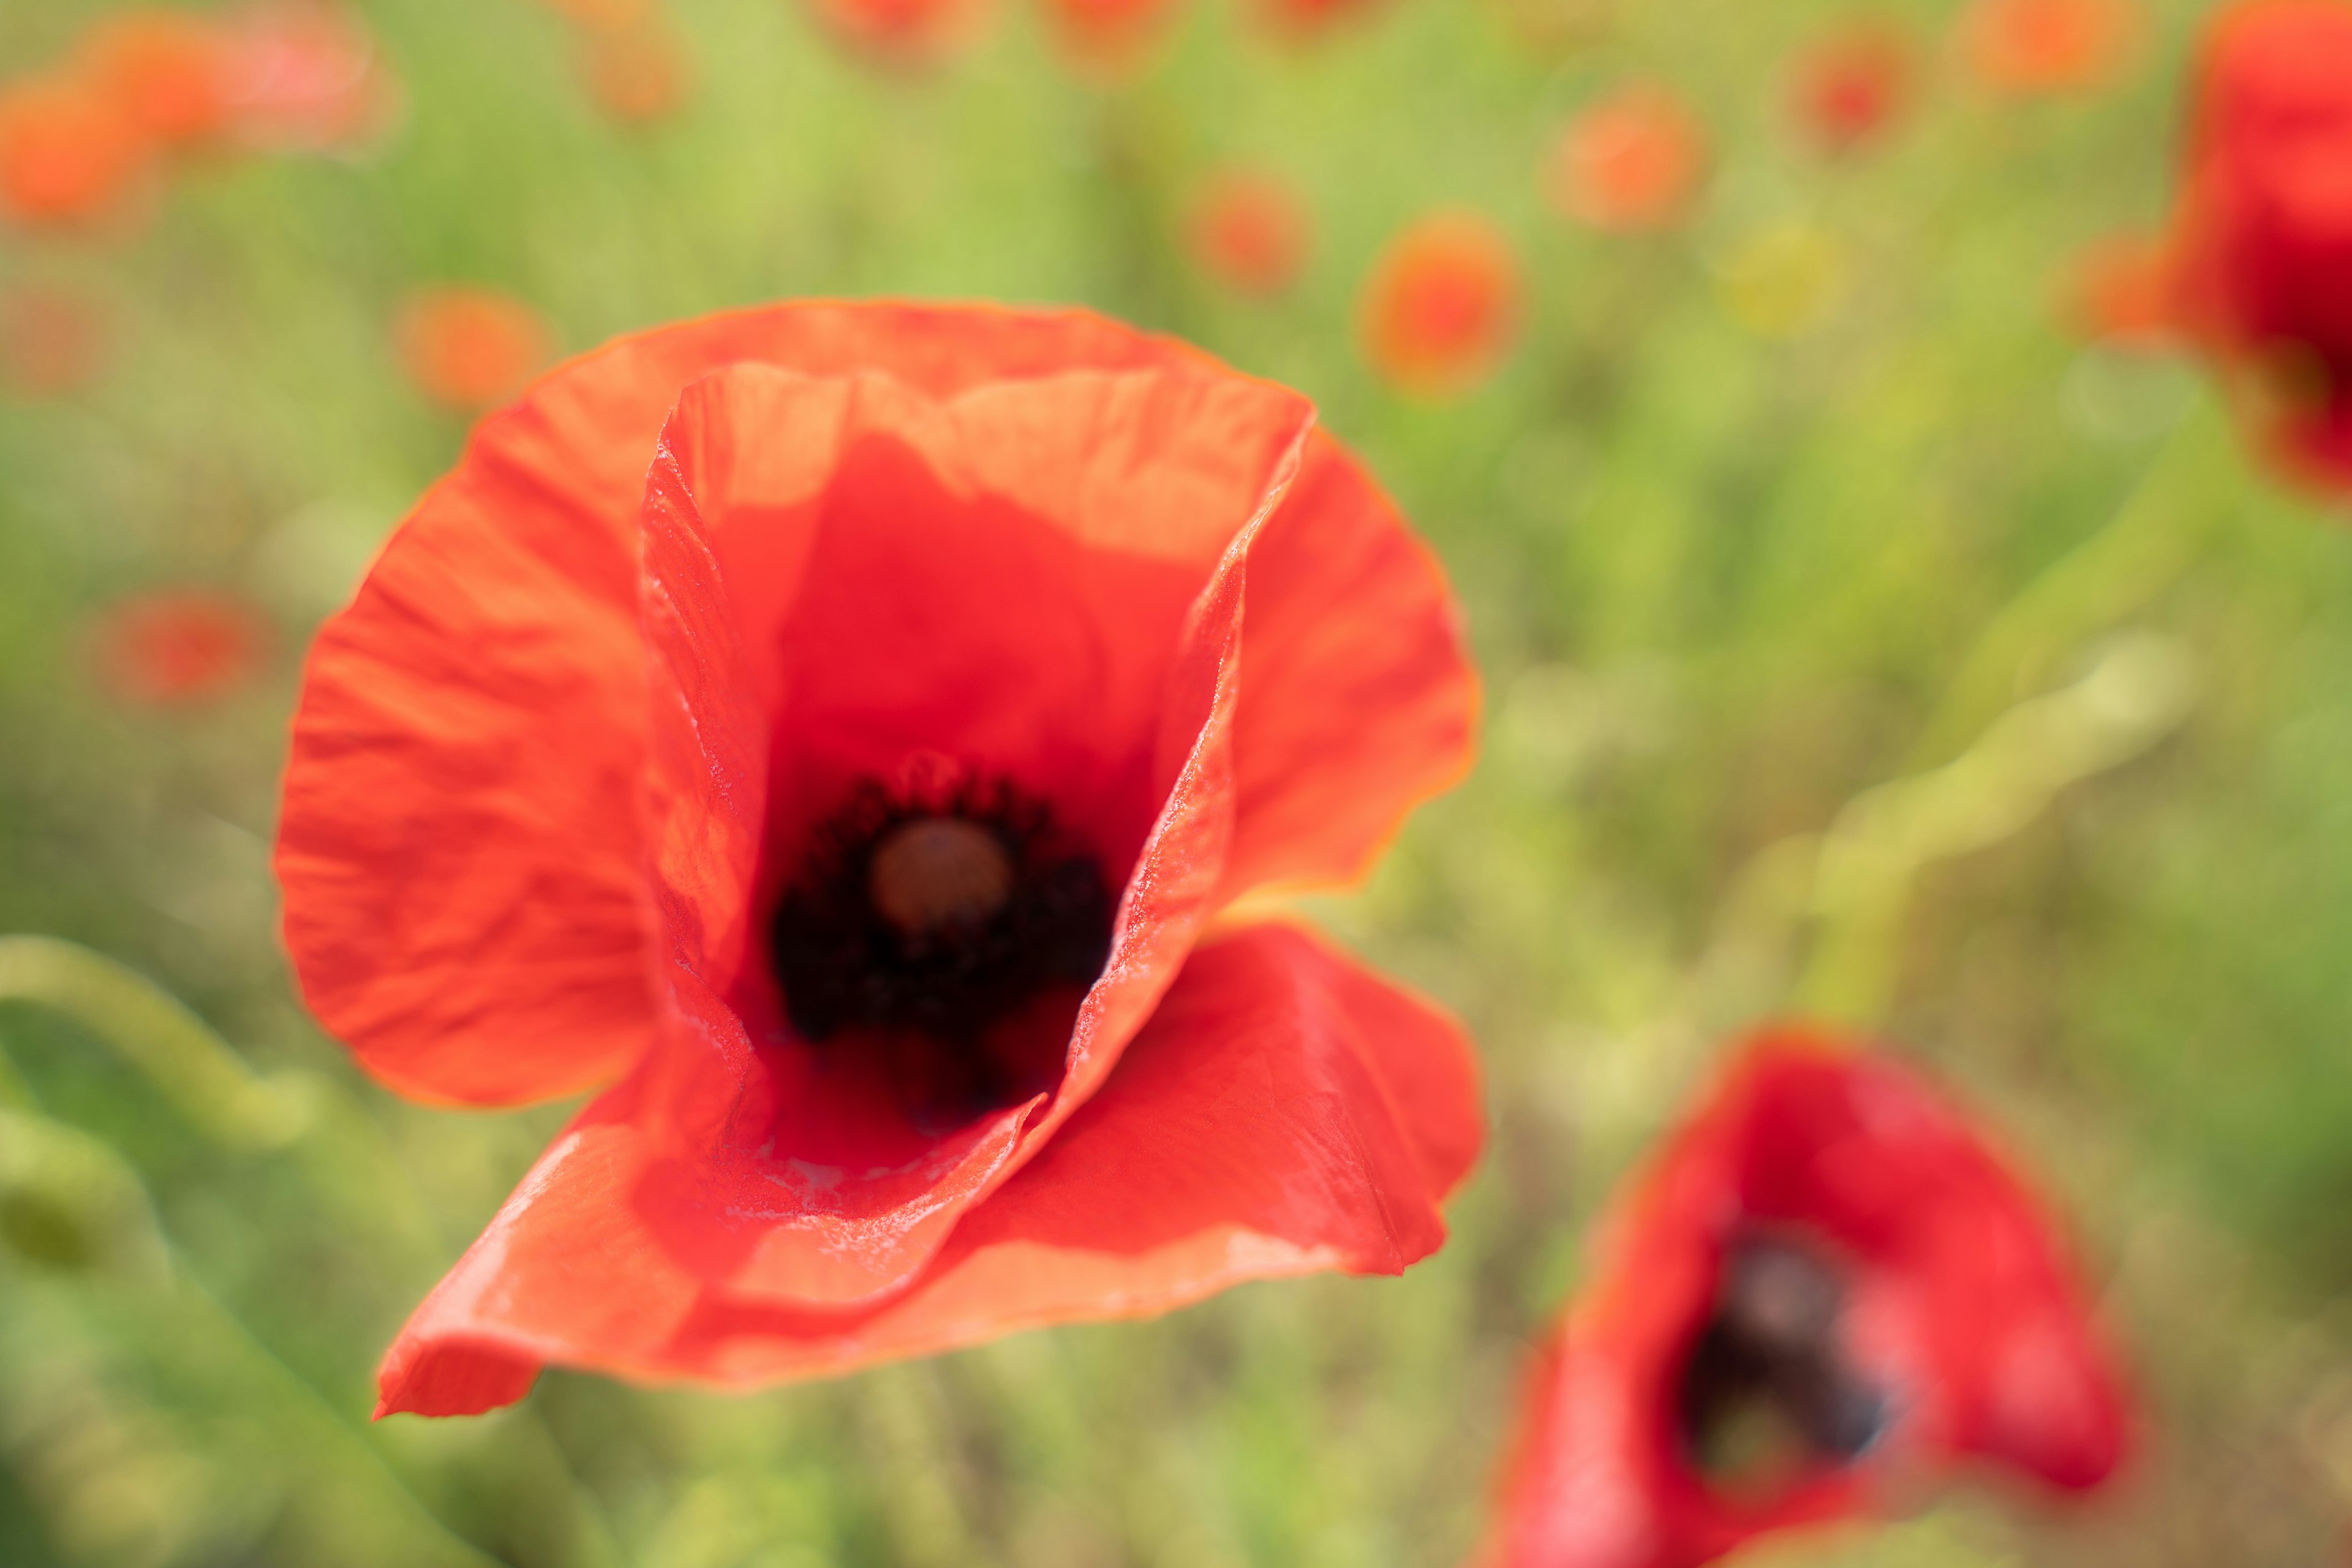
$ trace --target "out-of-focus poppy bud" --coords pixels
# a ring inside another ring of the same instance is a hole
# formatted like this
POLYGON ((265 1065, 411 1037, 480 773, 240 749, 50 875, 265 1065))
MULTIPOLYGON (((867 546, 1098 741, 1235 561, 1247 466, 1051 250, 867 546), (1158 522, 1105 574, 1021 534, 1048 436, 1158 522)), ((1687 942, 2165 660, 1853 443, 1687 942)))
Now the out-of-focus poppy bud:
POLYGON ((1800 127, 1815 144, 1831 153, 1849 153, 1881 138, 1906 108, 1913 84, 1914 62, 1909 39, 1890 26, 1874 23, 1855 26, 1822 39, 1800 58, 1794 77, 1792 105, 1800 127))
POLYGON ((2177 323, 2173 258, 2168 246, 2161 239, 2140 236, 2118 236, 2098 242, 2074 259, 2065 284, 2063 308, 2073 325, 2088 339, 2112 346, 2146 348, 2162 345, 2172 334, 2177 323))
POLYGON ((1892 1061, 1792 1031, 1755 1042, 1631 1190, 1603 1227, 1592 1284, 1572 1307, 1531 1384, 1528 1423, 1507 1469, 1505 1503, 1485 1561, 1495 1568, 1697 1568, 1767 1533, 1899 1508, 1964 1462, 2000 1466, 2062 1493, 2095 1488, 2118 1467, 2129 1436, 2126 1400, 2082 1290, 2039 1204, 1961 1115, 1892 1061))
POLYGON ((1667 226, 1684 216, 1706 170, 1706 141, 1704 130, 1671 92, 1653 84, 1641 84, 1624 89, 1583 110, 1564 128, 1553 149, 1546 178, 1548 195, 1561 212, 1593 227, 1613 231, 1650 230, 1667 226))
POLYGON ((2352 493, 2352 5, 2339 0, 2258 0, 2221 12, 2204 42, 2185 174, 2173 230, 2177 263, 2176 300, 2184 327, 2231 373, 2250 420, 2297 476, 2338 492, 2352 493))
POLYGON ((899 67, 921 67, 934 64, 972 42, 985 22, 990 0, 808 0, 816 16, 828 29, 854 49, 880 63, 899 67))
POLYGON ((650 123, 673 114, 683 105, 691 88, 692 71, 684 46, 673 26, 660 14, 650 14, 639 21, 613 28, 590 29, 580 38, 578 60, 582 78, 593 101, 614 121, 633 125, 650 123))
POLYGON ((223 28, 196 14, 184 11, 142 10, 121 14, 100 23, 88 37, 82 52, 89 73, 142 133, 162 146, 183 148, 203 145, 222 136, 229 124, 230 50, 223 28))
POLYGON ((242 138, 268 150, 332 153, 362 152, 388 132, 399 110, 399 89, 362 20, 334 0, 265 0, 240 15, 230 30, 229 100, 233 123, 242 138))
POLYGON ((412 380, 427 396, 455 412, 476 413, 508 400, 553 356, 552 337, 540 315, 521 300, 492 290, 466 287, 446 287, 420 291, 404 305, 396 325, 396 347, 412 380))
POLYGON ((1219 283, 1237 293, 1260 297, 1277 293, 1294 283, 1307 260, 1312 240, 1305 201, 1286 181, 1263 171, 1236 169, 1223 172, 1205 182, 1193 199, 1187 226, 1188 246, 1200 267, 1219 283))
POLYGON ((92 628, 96 670, 102 687, 120 702, 137 707, 163 708, 193 706, 226 697, 255 677, 266 657, 270 640, 268 626, 257 611, 241 601, 206 589, 153 591, 118 601, 100 615, 92 628))
POLYGON ((1108 75, 1125 74, 1137 68, 1164 31, 1173 7, 1172 0, 1046 0, 1045 7, 1055 32, 1070 58, 1084 70, 1108 75))
POLYGON ((1962 18, 1960 39, 1964 58, 1973 77, 1989 88, 2009 94, 2059 94, 2086 90, 2104 84, 2116 74, 2137 34, 2141 18, 2133 0, 1977 0, 1962 18))
POLYGON ((27 226, 85 225, 114 212, 145 166, 149 142, 114 99, 82 74, 58 74, 26 79, 0 89, 0 212, 27 226))
POLYGON ((1376 260, 1364 284, 1360 304, 1360 330, 1365 353, 1375 369, 1397 387, 1421 396, 1445 397, 1466 392, 1491 375, 1517 337, 1521 312, 1520 264, 1508 240, 1483 216, 1451 211, 1423 218, 1398 234, 1376 260))
POLYGON ((106 347, 105 320, 96 305, 84 296, 49 286, 26 283, 0 291, 0 385, 14 395, 30 398, 57 396, 77 391, 91 383, 102 369, 106 347))

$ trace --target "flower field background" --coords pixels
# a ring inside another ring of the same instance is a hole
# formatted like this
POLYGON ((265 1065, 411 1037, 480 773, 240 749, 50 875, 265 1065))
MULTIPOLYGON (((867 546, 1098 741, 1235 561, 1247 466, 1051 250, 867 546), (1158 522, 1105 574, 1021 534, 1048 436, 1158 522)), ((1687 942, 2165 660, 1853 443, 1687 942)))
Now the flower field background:
MULTIPOLYGON (((1759 1547, 1741 1562, 1882 1568, 2340 1563, 2352 1500, 2352 542, 2342 510, 2273 474, 2190 357, 2119 331, 2083 259, 2170 211, 2199 6, 2138 11, 2110 71, 2029 91, 1989 79, 1949 0, 1870 9, 1910 50, 1906 89, 1882 131, 1836 150, 1791 107, 1813 49, 1857 20, 1847 5, 1669 5, 1657 0, 1395 0, 1297 37, 1224 3, 1181 6, 1140 58, 1108 63, 1012 3, 943 59, 877 64, 784 0, 669 0, 634 43, 525 0, 380 0, 361 11, 383 84, 362 136, 320 151, 193 153, 79 226, 0 232, 0 1563, 749 1568, 843 1564, 1340 1568, 1461 1563, 1480 1535, 1529 1345, 1582 1278, 1591 1218, 1744 1027, 1790 1014, 1860 1026, 1974 1105, 2066 1217, 2141 1394, 2141 1447, 2116 1487, 2067 1514, 1994 1484, 1920 1500, 1908 1518, 1759 1547), (1419 814, 1366 888, 1309 905, 1348 943, 1462 1015, 1483 1051, 1493 1137, 1439 1253, 1400 1279, 1257 1283, 1153 1322, 1045 1330, 935 1360, 734 1398, 550 1373, 525 1404, 478 1419, 368 1422, 376 1355, 560 1126, 569 1107, 497 1115, 394 1100, 308 1020, 281 956, 268 855, 302 646, 465 437, 457 405, 503 396, 505 371, 654 323, 779 298, 883 295, 1080 303, 1183 339, 1312 397, 1447 563, 1487 683, 1482 758, 1465 785, 1419 814), (1434 213, 1490 225, 1518 293, 1491 372, 1437 385, 1384 353, 1361 301, 1391 237, 1434 213), (1705 143, 1686 206, 1630 229, 1557 195, 1566 127, 1631 87, 1678 100, 1705 143), (1271 263, 1212 268, 1198 249, 1203 193, 1238 169, 1289 192, 1271 263), (526 309, 450 326, 428 290, 489 289, 526 309), (139 632, 163 595, 198 595, 215 618, 139 632)), ((0 9, 0 78, 64 57, 108 6, 49 0, 0 9)))

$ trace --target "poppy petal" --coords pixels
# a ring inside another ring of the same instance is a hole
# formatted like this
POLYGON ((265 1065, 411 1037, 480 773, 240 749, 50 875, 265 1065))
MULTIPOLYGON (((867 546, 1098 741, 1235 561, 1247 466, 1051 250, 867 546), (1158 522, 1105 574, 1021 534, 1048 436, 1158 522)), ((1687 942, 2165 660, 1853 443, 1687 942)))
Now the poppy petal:
POLYGON ((1107 1084, 1041 1153, 965 1220, 915 1289, 856 1316, 778 1310, 713 1290, 696 1299, 692 1280, 664 1262, 635 1200, 644 1143, 633 1129, 583 1120, 543 1160, 475 1247, 414 1317, 384 1363, 383 1409, 447 1415, 520 1398, 537 1362, 586 1363, 647 1377, 688 1375, 734 1383, 843 1371, 863 1363, 952 1348, 1022 1327, 1164 1311, 1244 1280, 1333 1268, 1393 1274, 1435 1248, 1444 1233, 1436 1205, 1464 1175, 1483 1135, 1475 1058, 1457 1024, 1290 926, 1248 927, 1199 949, 1107 1084))

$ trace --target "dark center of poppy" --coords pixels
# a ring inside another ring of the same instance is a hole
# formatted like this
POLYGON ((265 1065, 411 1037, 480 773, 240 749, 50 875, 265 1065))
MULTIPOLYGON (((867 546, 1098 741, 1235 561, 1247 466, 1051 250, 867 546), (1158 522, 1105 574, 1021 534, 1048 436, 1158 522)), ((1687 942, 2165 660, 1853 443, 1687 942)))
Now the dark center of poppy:
POLYGON ((929 1113, 984 1109, 1032 1093, 1060 1062, 1013 1063, 1001 1041, 1008 1023, 1049 990, 1073 994, 1095 981, 1108 959, 1115 903, 1095 861, 1059 833, 1050 807, 1003 781, 913 796, 866 780, 813 832, 799 869, 778 906, 771 931, 774 970, 791 1026, 809 1042, 882 1051, 913 1103, 929 1113))
POLYGON ((1748 1238, 1734 1244, 1727 1257, 1713 1309, 1685 1366, 1680 1390, 1680 1432, 1694 1464, 1719 1489, 1740 1494, 1769 1493, 1816 1464, 1847 1464, 1862 1456, 1884 1430, 1890 1413, 1886 1397, 1851 1364, 1839 1333, 1847 1286, 1841 1267, 1810 1248, 1783 1239, 1748 1238))

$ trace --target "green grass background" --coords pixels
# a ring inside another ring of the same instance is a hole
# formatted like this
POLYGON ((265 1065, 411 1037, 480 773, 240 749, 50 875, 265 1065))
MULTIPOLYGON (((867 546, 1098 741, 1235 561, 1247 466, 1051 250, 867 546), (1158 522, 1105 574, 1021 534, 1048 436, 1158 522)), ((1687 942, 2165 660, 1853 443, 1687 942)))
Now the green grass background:
MULTIPOLYGON (((1072 78, 1025 7, 944 72, 902 80, 845 60, 783 0, 668 0, 699 76, 685 112, 641 132, 600 121, 577 84, 565 26, 522 0, 381 0, 364 8, 408 94, 401 130, 365 161, 247 160, 178 180, 142 234, 109 243, 0 239, 0 278, 67 279, 105 301, 118 342, 105 379, 68 401, 0 405, 0 931, 58 934, 124 960, 186 1000, 259 1068, 341 1086, 319 1132, 280 1151, 224 1151, 99 1038, 48 1010, 0 1005, 0 1038, 49 1121, 88 1132, 144 1185, 169 1261, 0 1258, 0 1563, 141 1568, 460 1564, 772 1568, 842 1564, 1325 1568, 1457 1563, 1475 1538, 1526 1343, 1578 1281, 1583 1228, 1611 1187, 1743 1025, 1795 1008, 1864 1021, 1978 1105, 2067 1213, 2146 1390, 2147 1449, 2110 1498, 2066 1518, 1995 1487, 1952 1493, 1896 1524, 1759 1552, 1756 1562, 1885 1567, 2310 1565, 2341 1559, 2352 1447, 2352 534, 2251 460, 2193 366, 2081 346, 2053 309, 2054 279, 2084 243, 2164 214, 2197 6, 2167 0, 2123 81, 2078 100, 1994 102, 1949 64, 1950 0, 1886 5, 1928 51, 1918 110, 1882 148, 1831 163, 1790 133, 1785 62, 1848 5, 1592 1, 1571 46, 1527 47, 1494 0, 1402 0, 1314 50, 1272 48, 1220 3, 1189 7, 1160 65, 1113 90, 1072 78), (1441 1255, 1397 1280, 1260 1284, 1158 1322, 1037 1332, 934 1362, 735 1399, 551 1373, 522 1407, 473 1421, 365 1425, 373 1358, 562 1118, 421 1110, 370 1089, 300 1012, 277 944, 266 857, 299 645, 464 435, 401 378, 386 327, 408 289, 449 280, 507 288, 544 310, 567 348, 712 308, 805 294, 1085 301, 1303 388, 1396 493, 1455 574, 1491 689, 1484 761, 1465 788, 1421 815, 1368 889, 1315 911, 1359 949, 1462 1012, 1486 1053, 1495 1136, 1441 1255), (1489 387, 1442 406, 1384 392, 1353 348, 1353 290, 1383 236, 1435 205, 1482 208, 1521 245, 1530 285, 1525 340, 1489 387), (1596 237, 1547 211, 1534 173, 1551 132, 1582 102, 1642 74, 1686 94, 1717 140, 1716 176, 1689 225, 1663 237, 1596 237), (110 595, 183 580, 224 584, 269 605, 284 637, 258 689, 187 717, 118 711, 90 684, 79 638, 110 595), (1289 174, 1311 197, 1319 244, 1303 284, 1271 304, 1223 299, 1175 243, 1191 181, 1234 158, 1289 174), (2072 689, 2035 721, 2113 742, 2070 781, 2031 742, 1937 775, 2021 703, 2072 689), (1949 854, 1870 831, 1874 787, 1927 775, 1905 798, 1979 823, 1949 854), (1870 872, 1843 901, 1805 894, 1816 838, 1837 824, 1870 872), (1787 310, 1789 257, 1831 261, 1811 311, 1787 310)), ((101 5, 21 0, 0 8, 0 71, 52 58, 101 5)))

